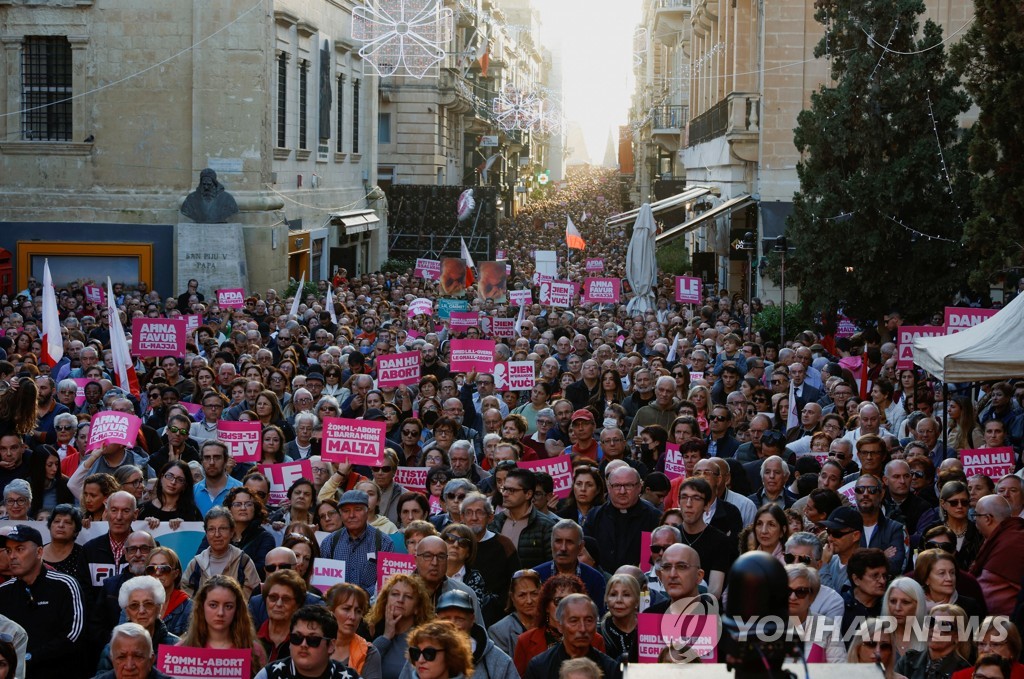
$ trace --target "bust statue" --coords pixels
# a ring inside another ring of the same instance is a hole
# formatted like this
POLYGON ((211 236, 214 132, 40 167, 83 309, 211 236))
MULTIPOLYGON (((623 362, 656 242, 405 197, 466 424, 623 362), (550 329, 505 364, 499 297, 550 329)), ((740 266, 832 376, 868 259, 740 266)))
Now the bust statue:
POLYGON ((199 183, 196 189, 187 196, 181 208, 181 213, 193 221, 199 223, 226 223, 231 217, 239 212, 236 202, 217 179, 216 172, 209 168, 201 170, 199 183))

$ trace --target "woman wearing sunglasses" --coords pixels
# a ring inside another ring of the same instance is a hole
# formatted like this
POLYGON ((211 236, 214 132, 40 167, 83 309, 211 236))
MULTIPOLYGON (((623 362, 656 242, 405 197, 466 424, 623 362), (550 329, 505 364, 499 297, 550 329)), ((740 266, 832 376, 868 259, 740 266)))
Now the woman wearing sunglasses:
POLYGON ((481 608, 489 604, 495 595, 487 590, 483 577, 479 571, 472 567, 477 555, 477 545, 473 532, 467 525, 459 523, 453 523, 445 526, 440 535, 447 545, 448 556, 447 563, 447 578, 460 581, 469 587, 475 592, 481 608))
POLYGON ((845 662, 852 663, 872 664, 883 670, 885 679, 906 679, 902 676, 895 673, 896 659, 894 651, 893 636, 884 620, 879 618, 868 618, 862 621, 852 641, 845 662))
POLYGON ((193 605, 192 599, 180 588, 182 572, 181 565, 176 553, 168 547, 156 547, 150 554, 146 562, 145 573, 157 579, 163 587, 165 593, 163 606, 161 612, 162 619, 169 633, 180 636, 184 634, 187 629, 193 605))
MULTIPOLYGON (((956 536, 955 554, 958 567, 963 570, 968 570, 976 557, 984 539, 974 522, 969 519, 970 503, 970 493, 968 487, 963 482, 954 480, 944 484, 940 490, 938 512, 941 523, 925 523, 923 519, 920 525, 929 529, 938 526, 944 526, 956 536)), ((926 519, 928 514, 921 518, 926 519)))
POLYGON ((924 639, 919 639, 915 631, 924 628, 926 614, 926 594, 917 581, 909 577, 898 577, 891 582, 882 599, 881 617, 889 617, 896 622, 893 632, 893 651, 897 661, 911 650, 923 650, 925 646, 924 639))
POLYGON ((417 679, 455 679, 472 675, 473 665, 473 657, 469 637, 455 627, 453 623, 443 620, 435 620, 416 627, 410 632, 408 653, 409 661, 417 679))
POLYGON ((797 632, 803 640, 803 659, 809 663, 840 663, 845 660, 846 652, 842 638, 832 626, 825 626, 830 631, 820 635, 816 632, 823 627, 817 624, 816 617, 810 614, 811 607, 819 593, 821 586, 817 570, 802 563, 793 563, 785 567, 788 579, 788 610, 790 619, 797 627, 797 632))
POLYGON ((161 521, 169 521, 172 529, 176 529, 184 521, 202 521, 202 514, 195 505, 192 473, 187 463, 179 460, 166 463, 159 471, 153 499, 140 506, 137 519, 146 521, 151 530, 156 528, 161 521))

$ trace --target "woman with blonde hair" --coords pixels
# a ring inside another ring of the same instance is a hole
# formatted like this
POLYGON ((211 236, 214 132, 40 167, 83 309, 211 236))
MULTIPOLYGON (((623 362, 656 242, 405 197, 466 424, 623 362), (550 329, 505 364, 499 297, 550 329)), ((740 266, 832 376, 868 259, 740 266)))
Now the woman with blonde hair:
POLYGON ((360 586, 349 583, 340 583, 331 587, 326 594, 327 604, 338 623, 338 632, 335 651, 331 658, 355 670, 363 679, 382 679, 381 655, 376 648, 356 632, 369 608, 369 596, 360 586))
POLYGON ((469 637, 450 622, 445 620, 434 620, 418 626, 408 634, 408 657, 417 677, 421 679, 452 679, 472 677, 474 671, 472 649, 469 637))
POLYGON ((903 676, 895 673, 896 660, 894 651, 893 636, 885 620, 878 618, 868 618, 863 620, 852 639, 847 656, 847 663, 864 663, 876 665, 883 670, 885 679, 907 679, 903 676))
POLYGON ((927 614, 926 595, 920 584, 911 577, 898 577, 891 582, 883 597, 881 605, 881 616, 886 617, 891 616, 896 625, 893 631, 893 649, 896 662, 910 650, 924 650, 926 643, 917 636, 916 630, 925 629, 925 619, 927 614))
POLYGON ((254 677, 266 662, 266 656, 261 645, 257 641, 245 594, 237 580, 229 576, 217 575, 208 579, 200 588, 195 599, 188 627, 178 645, 185 647, 217 649, 252 650, 252 659, 250 673, 254 677))
POLYGON ((926 649, 919 651, 910 651, 898 661, 896 669, 910 679, 949 679, 954 672, 971 666, 967 658, 972 657, 972 643, 968 635, 961 636, 966 625, 967 616, 962 607, 951 604, 938 604, 931 609, 926 649))
POLYGON ((608 579, 605 594, 605 604, 608 611, 598 626, 598 632, 604 640, 609 657, 619 658, 625 653, 631 662, 638 662, 638 616, 641 599, 640 586, 635 577, 625 574, 617 574, 608 579))
POLYGON ((365 618, 374 645, 380 654, 382 672, 385 677, 398 677, 405 665, 408 646, 407 632, 416 626, 424 623, 434 617, 434 607, 431 597, 421 579, 410 574, 395 574, 385 582, 373 606, 365 618))

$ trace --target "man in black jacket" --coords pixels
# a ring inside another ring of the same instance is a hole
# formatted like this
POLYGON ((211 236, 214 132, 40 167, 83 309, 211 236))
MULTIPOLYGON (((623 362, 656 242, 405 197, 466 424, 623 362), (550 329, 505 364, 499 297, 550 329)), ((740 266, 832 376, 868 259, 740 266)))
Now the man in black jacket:
POLYGON ((585 594, 570 594, 560 602, 555 612, 555 616, 563 635, 561 641, 530 661, 523 679, 546 679, 559 676, 559 669, 563 662, 572 658, 587 657, 599 666, 605 679, 621 679, 621 672, 619 663, 593 647, 592 642, 595 636, 598 613, 596 604, 585 594))
POLYGON ((585 525, 585 534, 594 537, 601 546, 602 558, 601 567, 609 572, 615 572, 621 565, 637 565, 640 561, 640 545, 641 533, 653 530, 658 524, 660 513, 654 506, 640 498, 642 484, 639 473, 631 467, 620 467, 610 474, 608 480, 609 500, 604 504, 594 508, 589 512, 585 525))

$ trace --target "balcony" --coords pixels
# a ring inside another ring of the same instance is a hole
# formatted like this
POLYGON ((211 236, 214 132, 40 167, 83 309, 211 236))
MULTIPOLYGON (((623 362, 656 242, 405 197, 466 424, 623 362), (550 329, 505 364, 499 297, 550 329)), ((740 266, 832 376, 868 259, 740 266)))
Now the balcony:
POLYGON ((680 105, 663 105, 653 109, 651 113, 652 140, 665 150, 673 152, 679 150, 683 129, 685 131, 688 114, 688 107, 680 105))
POLYGON ((692 0, 658 0, 654 18, 654 33, 665 45, 670 46, 677 44, 681 39, 681 33, 689 18, 692 8, 692 0))
POLYGON ((757 156, 757 145, 759 133, 760 104, 759 95, 752 93, 733 92, 709 109, 689 122, 687 146, 692 147, 698 144, 708 142, 724 136, 730 147, 731 154, 742 160, 753 162, 757 156))
POLYGON ((439 82, 440 104, 450 109, 456 113, 467 113, 473 109, 473 95, 472 88, 456 69, 444 68, 441 73, 439 82))

